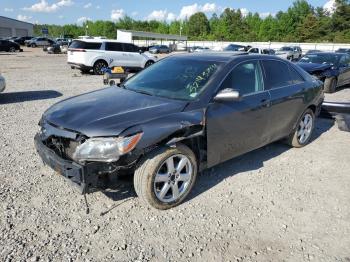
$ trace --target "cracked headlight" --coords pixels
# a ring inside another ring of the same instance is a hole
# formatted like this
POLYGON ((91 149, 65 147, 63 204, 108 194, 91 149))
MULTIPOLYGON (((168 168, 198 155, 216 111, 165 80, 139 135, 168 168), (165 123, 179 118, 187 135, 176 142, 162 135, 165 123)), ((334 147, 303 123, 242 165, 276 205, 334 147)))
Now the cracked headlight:
POLYGON ((73 155, 73 159, 79 162, 86 161, 112 162, 118 161, 119 157, 133 150, 142 137, 143 133, 139 133, 132 136, 126 137, 120 137, 116 138, 112 137, 102 138, 92 138, 87 140, 76 148, 75 152, 73 155))

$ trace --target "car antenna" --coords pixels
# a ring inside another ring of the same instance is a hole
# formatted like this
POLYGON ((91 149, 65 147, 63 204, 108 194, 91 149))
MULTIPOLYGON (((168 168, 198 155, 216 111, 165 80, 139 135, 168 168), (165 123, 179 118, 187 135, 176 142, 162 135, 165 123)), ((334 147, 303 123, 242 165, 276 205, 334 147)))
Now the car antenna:
POLYGON ((84 193, 83 196, 84 196, 84 200, 86 207, 86 214, 89 214, 90 213, 90 209, 87 201, 86 193, 84 193))

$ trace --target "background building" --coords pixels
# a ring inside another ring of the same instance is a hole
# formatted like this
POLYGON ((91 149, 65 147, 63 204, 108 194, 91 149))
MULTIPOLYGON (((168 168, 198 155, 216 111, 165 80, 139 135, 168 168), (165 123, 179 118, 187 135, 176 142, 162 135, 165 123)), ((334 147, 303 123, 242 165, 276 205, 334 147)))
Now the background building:
POLYGON ((30 23, 20 21, 15 19, 9 18, 2 16, 0 16, 0 37, 9 37, 18 36, 16 37, 25 36, 33 36, 33 29, 34 25, 30 23))

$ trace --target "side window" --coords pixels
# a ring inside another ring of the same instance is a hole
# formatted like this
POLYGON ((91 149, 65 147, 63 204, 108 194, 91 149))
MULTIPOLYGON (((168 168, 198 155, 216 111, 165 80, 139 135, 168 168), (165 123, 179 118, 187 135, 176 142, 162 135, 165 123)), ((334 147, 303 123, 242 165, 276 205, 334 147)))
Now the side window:
POLYGON ((289 66, 290 71, 290 75, 292 80, 294 84, 301 84, 301 83, 305 82, 305 81, 301 75, 291 66, 289 66))
POLYGON ((100 48, 102 44, 102 43, 86 42, 85 41, 85 45, 84 49, 95 50, 101 49, 100 48))
POLYGON ((286 63, 275 60, 264 60, 262 61, 265 73, 265 89, 272 89, 290 85, 294 84, 289 72, 289 67, 286 63))
POLYGON ((105 45, 105 49, 108 51, 118 51, 122 52, 123 50, 122 44, 121 43, 113 42, 106 42, 105 45))
POLYGON ((244 95, 253 93, 258 92, 264 90, 263 83, 262 71, 260 65, 258 61, 252 61, 248 62, 245 62, 238 65, 233 69, 224 81, 221 89, 229 88, 237 90, 240 92, 240 95, 244 95))
POLYGON ((339 64, 340 62, 340 65, 346 66, 350 66, 350 56, 348 55, 343 55, 341 58, 339 64))
POLYGON ((124 53, 125 52, 137 52, 134 50, 136 50, 135 46, 132 44, 123 44, 124 53))

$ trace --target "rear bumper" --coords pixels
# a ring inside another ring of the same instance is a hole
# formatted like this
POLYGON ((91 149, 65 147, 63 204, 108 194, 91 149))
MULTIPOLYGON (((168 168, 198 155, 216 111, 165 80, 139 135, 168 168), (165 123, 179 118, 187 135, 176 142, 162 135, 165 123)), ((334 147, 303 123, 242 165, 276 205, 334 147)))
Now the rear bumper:
POLYGON ((70 62, 67 63, 71 66, 72 69, 87 70, 91 70, 92 68, 91 66, 87 66, 83 64, 76 63, 70 62))

